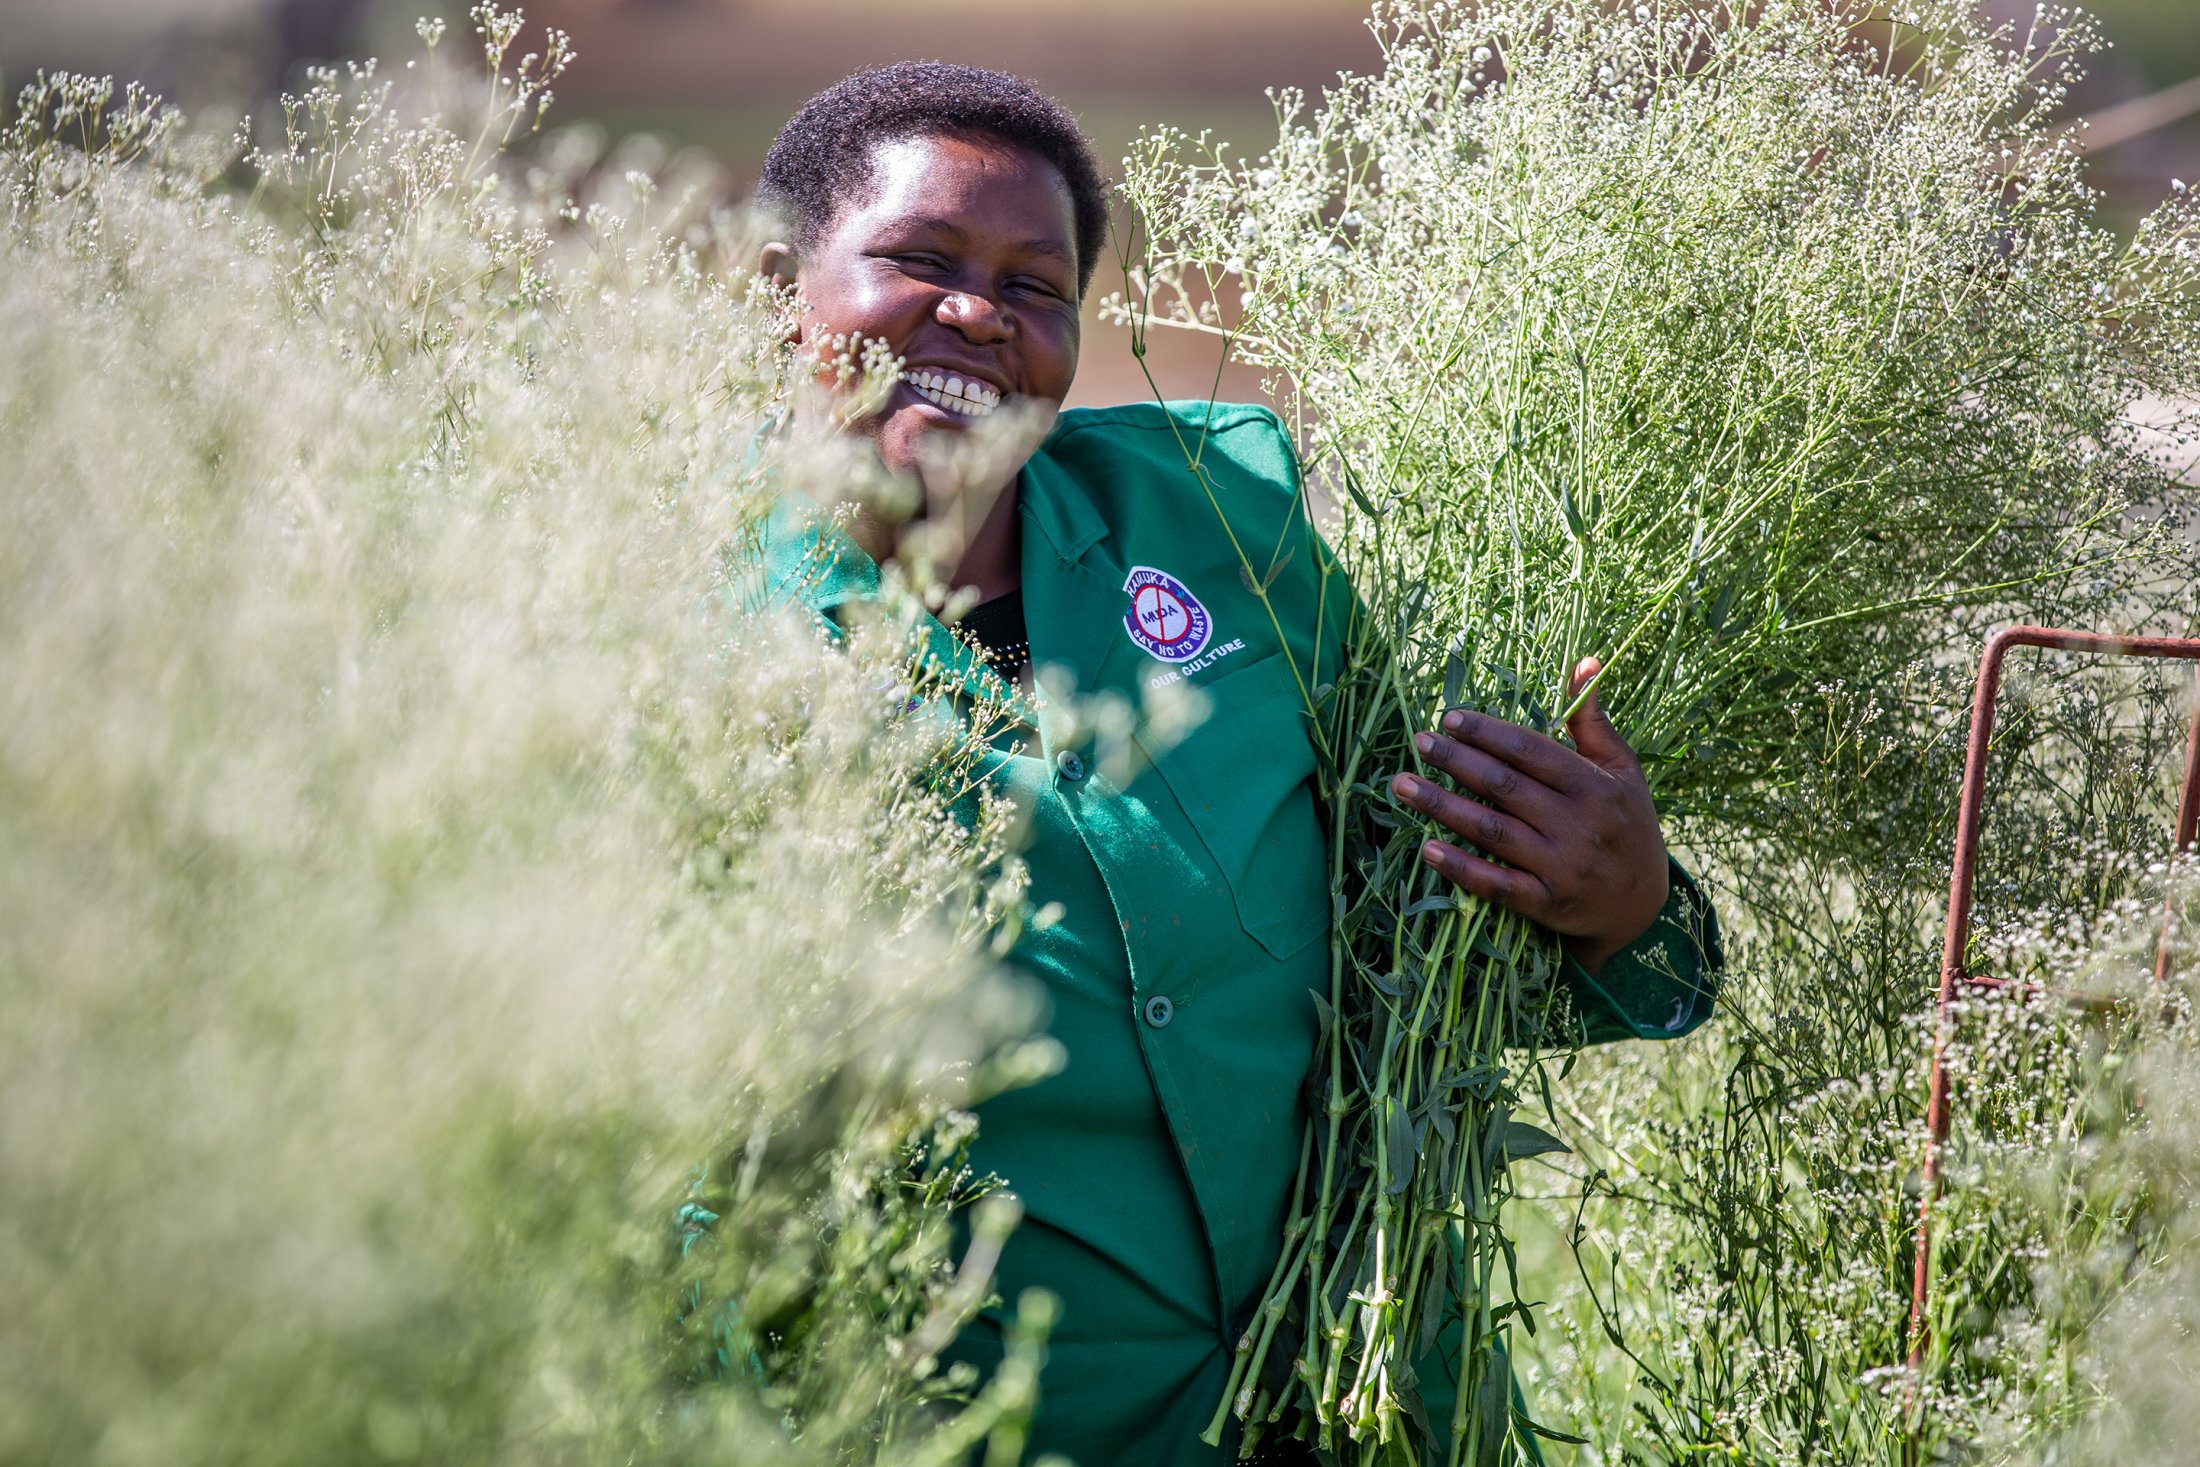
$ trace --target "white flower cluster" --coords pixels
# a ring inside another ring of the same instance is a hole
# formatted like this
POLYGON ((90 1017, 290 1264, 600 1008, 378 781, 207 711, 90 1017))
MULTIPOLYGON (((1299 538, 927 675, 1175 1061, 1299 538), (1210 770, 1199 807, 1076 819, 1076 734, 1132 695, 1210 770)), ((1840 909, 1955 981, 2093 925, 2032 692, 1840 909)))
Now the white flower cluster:
POLYGON ((2018 985, 1963 999, 1947 1056, 1956 1101, 1936 1226, 1934 1345, 1922 1382, 1905 1365, 1933 991, 1970 668, 1946 663, 1864 696, 1832 688, 1822 714, 1853 726, 1867 695, 1909 743, 1941 747, 1921 769, 1873 734, 1844 745, 1787 815, 1799 825, 1857 829, 1898 780, 1925 786, 1889 830, 1799 858, 1796 842, 1719 839, 1722 898, 1736 970, 1713 1043, 1680 1052, 1590 1055, 1558 1095, 1588 1196, 1554 1199, 1583 1222, 1575 1244, 1598 1292, 1560 1291, 1558 1275, 1525 1285, 1557 1303, 1529 1353, 1602 1462, 1671 1461, 1726 1451, 1774 1463, 1900 1461, 1919 1421, 1919 1449, 2003 1462, 2172 1460, 2149 1452, 2192 1355, 2173 1333, 2191 1313, 2194 1279, 2175 1263, 2193 1236, 2194 1096, 2200 1069, 2189 1020, 2193 886, 2160 857, 2191 705, 2187 676, 2051 661, 2014 670, 2004 694, 1969 971, 2018 985), (2152 983, 2166 894, 2174 894, 2181 977, 2165 991, 2152 983), (1623 1357, 1636 1385, 1615 1391, 1612 1370, 1623 1357))
MULTIPOLYGON (((1357 602, 1356 658, 1328 691, 1336 827, 1363 818, 1353 781, 1415 757, 1385 735, 1460 702, 1538 727, 1558 724, 1578 658, 1603 659, 1602 701, 1644 762, 1663 809, 1729 838, 1775 839, 1791 865, 1765 867, 1783 890, 1801 862, 1888 861, 1855 877, 1913 894, 1919 831, 1939 831, 1960 748, 1917 695, 1996 618, 2183 629, 2200 569, 2187 488, 2200 431, 2200 203, 2174 190, 2128 245, 2099 223, 2081 149, 2056 115, 2079 59, 2097 43, 2086 19, 2050 6, 2019 28, 1992 22, 1967 0, 1679 5, 1570 0, 1384 0, 1374 12, 1384 65, 1314 98, 1278 92, 1276 137, 1254 157, 1162 130, 1133 149, 1125 185, 1151 240, 1114 312, 1124 320, 1215 334, 1274 377, 1357 602), (1804 823, 1815 798, 1861 778, 1872 799, 1840 801, 1841 821, 1804 823)), ((1332 995, 1346 1054, 1442 1053, 1451 1036, 1386 1001, 1373 980, 1403 964, 1453 964, 1474 916, 1420 915, 1410 848, 1430 832, 1377 807, 1338 892, 1359 986, 1332 995)), ((1779 1317, 1721 1338, 1749 1355, 1733 1372, 1676 1375, 1675 1397, 1734 1426, 1671 1449, 1739 1451, 1772 1401, 1807 1410, 1809 1336, 1851 1298, 1795 1253, 1796 1293, 1757 1301, 1779 1317)), ((1443 1297, 1424 1276, 1366 1284, 1366 1341, 1297 1364, 1319 1426, 1373 1455, 1412 1429, 1402 1299, 1443 1297)), ((1469 1268, 1492 1278, 1507 1256, 1489 1196, 1462 1197, 1387 1158, 1396 1150, 1345 1096, 1334 1166, 1386 1177, 1401 1202, 1369 1204, 1391 1234, 1381 1267, 1413 1269, 1416 1208, 1470 1218, 1469 1268)), ((1898 1007, 1875 1012, 1878 1074, 1912 1053, 1898 1007)), ((1731 1258, 1696 1297, 1706 1311, 1738 1309, 1731 1258)), ((1769 1260, 1788 1223, 1776 1212, 1745 1244, 1769 1260)), ((1879 1440, 1888 1416, 1857 1405, 1855 1442, 1879 1440)), ((1351 1302, 1304 1337, 1352 1337, 1351 1302)), ((1857 915, 1811 907, 1823 944, 1857 915)), ((1494 959, 1481 991, 1520 978, 1494 959)))
POLYGON ((753 276, 742 222, 707 208, 715 184, 579 131, 512 157, 569 51, 560 37, 513 63, 518 17, 481 10, 488 81, 414 68, 400 88, 367 66, 320 73, 243 162, 248 194, 220 182, 237 155, 137 94, 73 76, 41 77, 0 139, 0 447, 9 529, 0 550, 0 1286, 0 1459, 185 1464, 363 1460, 746 1463, 944 1462, 1028 1417, 1035 1357, 1021 1337, 990 1386, 936 1368, 938 1347, 985 1297, 982 1266, 955 1280, 950 1251, 970 1099, 1044 1066, 1026 997, 993 975, 993 944, 1020 896, 999 813, 969 792, 972 749, 903 711, 913 689, 898 614, 851 621, 843 648, 757 598, 756 526, 806 466, 767 426, 785 394, 787 300, 753 276))

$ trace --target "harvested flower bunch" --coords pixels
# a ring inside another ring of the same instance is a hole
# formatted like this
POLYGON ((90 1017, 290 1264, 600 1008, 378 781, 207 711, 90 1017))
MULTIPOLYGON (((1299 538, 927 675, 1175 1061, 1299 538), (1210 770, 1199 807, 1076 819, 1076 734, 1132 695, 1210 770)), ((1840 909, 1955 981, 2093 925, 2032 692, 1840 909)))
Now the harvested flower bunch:
POLYGON ((1574 1042, 1557 942, 1525 919, 1452 892, 1416 855, 1432 826, 1389 800, 1383 776, 1421 766, 1409 736, 1460 706, 1560 734, 1580 698, 1577 664, 1599 658, 1598 694, 1669 812, 1698 813, 1781 778, 1808 726, 1775 714, 1794 686, 1871 676, 2102 558, 2141 556, 2169 529, 2149 514, 2189 453, 2200 382, 2200 211, 2180 187, 2124 243, 2095 221, 2082 150, 2055 112, 2092 34, 2081 16, 2043 9, 2028 31, 1996 26, 1960 0, 1920 0, 1895 12, 1850 0, 1771 0, 1761 5, 1385 0, 1373 17, 1385 64, 1319 99, 1279 93, 1276 142, 1254 159, 1164 129, 1141 140, 1126 172, 1151 240, 1117 309, 1130 324, 1216 333, 1240 359, 1267 369, 1302 438, 1308 478, 1333 504, 1326 539, 1353 606, 1345 668, 1308 694, 1323 759, 1338 914, 1309 1166, 1269 1296, 1215 1422, 1309 1439, 1341 1461, 1501 1462, 1543 1432, 1515 1405, 1505 1364, 1508 1163, 1564 1144, 1516 1115, 1553 1053, 1574 1042), (1448 1409, 1430 1412, 1439 1362, 1457 1388, 1448 1409))

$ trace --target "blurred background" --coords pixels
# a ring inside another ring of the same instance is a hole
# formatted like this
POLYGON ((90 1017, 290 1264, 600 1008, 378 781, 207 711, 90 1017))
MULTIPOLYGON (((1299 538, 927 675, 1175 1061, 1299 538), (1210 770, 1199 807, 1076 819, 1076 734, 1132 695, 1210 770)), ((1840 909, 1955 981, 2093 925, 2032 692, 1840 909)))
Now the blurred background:
MULTIPOLYGON (((1110 169, 1141 124, 1165 121, 1258 150, 1272 123, 1265 88, 1291 85, 1315 92, 1341 69, 1366 69, 1378 60, 1362 0, 1112 0, 1096 5, 1031 0, 533 0, 521 51, 538 46, 541 26, 570 32, 580 59, 559 85, 551 122, 593 120, 615 135, 641 131, 715 155, 745 194, 776 129, 807 96, 857 67, 910 57, 1001 67, 1029 77, 1078 113, 1110 169)), ((450 47, 465 35, 464 6, 443 0, 0 0, 0 84, 9 94, 38 67, 94 71, 142 81, 197 115, 229 114, 297 80, 302 66, 335 58, 417 55, 416 18, 440 14, 451 23, 450 47)), ((2178 177, 2200 182, 2200 0, 2097 0, 2089 6, 2112 44, 2072 100, 2087 119, 2107 221, 2124 229, 2178 177)), ((1124 331, 1092 321, 1074 403, 1114 402, 1149 394, 1124 331)), ((1209 343, 1158 332, 1149 364, 1164 394, 1203 397, 1217 388, 1218 355, 1209 343)), ((1231 367, 1219 379, 1223 397, 1258 396, 1255 374, 1231 367)), ((2032 21, 2033 0, 1986 0, 1987 8, 2022 25, 2032 21)), ((1107 292, 1111 264, 1104 261, 1092 298, 1107 292)))

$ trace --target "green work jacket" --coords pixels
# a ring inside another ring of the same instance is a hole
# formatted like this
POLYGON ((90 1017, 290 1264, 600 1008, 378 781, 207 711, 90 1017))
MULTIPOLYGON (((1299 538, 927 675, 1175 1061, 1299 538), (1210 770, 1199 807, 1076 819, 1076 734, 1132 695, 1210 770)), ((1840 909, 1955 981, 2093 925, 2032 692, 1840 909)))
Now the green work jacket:
MULTIPOLYGON (((973 1163, 1001 1177, 1026 1211, 999 1264, 1001 1297, 1044 1286, 1064 1305, 1045 1369, 1033 1451, 1060 1451, 1086 1467, 1221 1462, 1233 1455, 1198 1442, 1278 1252, 1307 1116, 1301 1090, 1318 1040, 1314 992, 1327 992, 1331 906, 1313 786, 1316 759, 1302 690, 1335 675, 1340 627, 1327 615, 1293 447, 1278 418, 1261 407, 1174 403, 1066 411, 1019 480, 1022 590, 1033 665, 1042 671, 1030 728, 999 749, 989 777, 1022 808, 1032 901, 1061 915, 1021 936, 1012 960, 1044 984, 1066 1063, 1052 1078, 985 1103, 973 1163), (1279 549, 1285 559, 1264 603, 1241 572, 1240 551, 1264 568, 1279 549), (1184 731, 1186 688, 1206 715, 1184 731)), ((1569 976, 1588 1038, 1676 1037, 1709 1017, 1718 967, 1715 927, 1683 925, 1694 888, 1683 874, 1658 925, 1593 977, 1575 966, 1569 976)), ((763 559, 768 593, 826 616, 878 589, 878 567, 809 514, 783 507, 767 531, 763 559)), ((999 1322, 989 1314, 966 1332, 957 1352, 985 1368, 999 1357, 999 1322)), ((981 677, 963 646, 937 624, 926 629, 935 657, 981 677)), ((1447 1382, 1422 1372, 1434 1419, 1448 1420, 1447 1382)))

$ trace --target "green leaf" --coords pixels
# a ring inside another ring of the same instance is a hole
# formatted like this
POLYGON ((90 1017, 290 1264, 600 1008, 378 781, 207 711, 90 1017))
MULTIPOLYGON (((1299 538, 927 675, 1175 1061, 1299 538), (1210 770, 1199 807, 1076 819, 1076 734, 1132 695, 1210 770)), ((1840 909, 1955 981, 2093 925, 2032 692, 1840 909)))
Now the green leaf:
POLYGON ((1714 634, 1723 634, 1727 629, 1733 605, 1740 583, 1730 580, 1722 589, 1712 606, 1707 609, 1705 616, 1706 624, 1714 634))
POLYGON ((1386 1146, 1392 1177, 1385 1191, 1392 1194, 1403 1192, 1411 1183, 1413 1172, 1412 1162, 1417 1156, 1410 1125, 1404 1107, 1394 1099, 1385 1102, 1386 1146))
POLYGON ((1347 468, 1344 474, 1344 483, 1348 494, 1358 508, 1365 514, 1372 518, 1377 517, 1377 512, 1359 487, 1356 475, 1347 468))
POLYGON ((1503 1149, 1508 1159, 1515 1160, 1551 1153, 1572 1154, 1570 1147, 1548 1132, 1529 1123, 1510 1119, 1505 1123, 1502 1140, 1503 1149))
POLYGON ((1484 1357, 1476 1395, 1475 1408, 1482 1421, 1477 1467, 1498 1467, 1509 1455, 1506 1450, 1511 1434, 1501 1426, 1511 1413, 1512 1376, 1502 1357, 1493 1353, 1484 1357))
POLYGON ((1365 978, 1375 988, 1393 998, 1404 998, 1411 990, 1413 984, 1401 974, 1394 971, 1387 973, 1368 973, 1365 978))
POLYGON ((1432 1442, 1436 1437, 1421 1393, 1417 1388, 1406 1393, 1404 1402, 1406 1410, 1419 1434, 1419 1440, 1432 1442))
POLYGON ((1490 1099, 1503 1079, 1504 1071, 1496 1064, 1484 1063, 1464 1068, 1443 1077, 1438 1083, 1443 1088, 1466 1088, 1480 1099, 1490 1099))
POLYGON ((1453 1270, 1446 1265, 1449 1260, 1446 1252, 1440 1252, 1437 1261, 1430 1271, 1429 1291, 1422 1303, 1422 1317, 1416 1340, 1416 1355, 1426 1355, 1435 1346, 1438 1333, 1445 1322, 1453 1290, 1453 1270))
POLYGON ((1542 1425, 1516 1408, 1513 1412, 1513 1419, 1517 1427, 1545 1440, 1574 1445, 1586 1445, 1589 1438, 1570 1434, 1542 1425))

